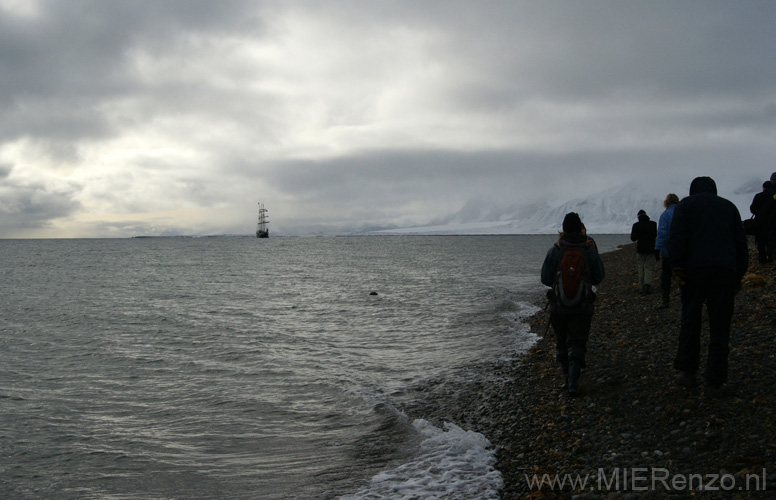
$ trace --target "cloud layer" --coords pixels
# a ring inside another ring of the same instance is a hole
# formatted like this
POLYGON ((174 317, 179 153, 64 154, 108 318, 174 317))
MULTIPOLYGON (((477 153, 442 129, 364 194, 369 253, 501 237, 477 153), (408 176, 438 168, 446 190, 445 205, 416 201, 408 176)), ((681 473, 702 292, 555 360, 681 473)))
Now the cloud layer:
POLYGON ((776 170, 776 66, 771 62, 776 49, 776 5, 772 2, 527 2, 239 1, 0 1, 0 237, 118 237, 145 234, 251 234, 259 200, 269 208, 274 232, 290 234, 320 228, 357 229, 421 223, 456 211, 471 198, 492 198, 495 202, 574 198, 631 180, 676 185, 699 175, 713 175, 723 193, 776 170))

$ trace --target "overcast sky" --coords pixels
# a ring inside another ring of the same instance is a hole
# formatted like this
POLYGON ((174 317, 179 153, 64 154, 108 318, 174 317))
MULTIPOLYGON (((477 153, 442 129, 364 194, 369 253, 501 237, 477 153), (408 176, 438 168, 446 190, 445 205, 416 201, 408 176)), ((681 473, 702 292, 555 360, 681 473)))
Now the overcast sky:
POLYGON ((765 180, 776 167, 776 1, 416 1, 62 0, 0 0, 0 237, 115 237, 139 235, 253 233, 259 200, 269 209, 272 231, 285 234, 319 226, 361 228, 420 223, 455 212, 473 197, 511 203, 579 197, 632 180, 686 184, 696 175, 714 176, 722 193, 753 179, 765 180))

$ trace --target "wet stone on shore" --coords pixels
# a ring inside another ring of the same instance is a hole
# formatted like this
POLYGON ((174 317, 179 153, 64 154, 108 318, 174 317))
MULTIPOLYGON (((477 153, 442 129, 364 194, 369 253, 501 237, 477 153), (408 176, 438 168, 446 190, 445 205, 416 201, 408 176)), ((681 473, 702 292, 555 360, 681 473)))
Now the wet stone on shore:
MULTIPOLYGON (((776 268, 772 265, 762 266, 754 258, 737 298, 731 332, 729 381, 722 394, 709 395, 702 385, 691 390, 675 384, 672 363, 678 339, 680 309, 678 288, 672 290, 670 308, 659 310, 660 294, 642 295, 638 290, 634 244, 602 255, 607 276, 600 286, 588 349, 588 368, 582 372, 580 398, 571 398, 561 388, 563 380, 555 359, 554 334, 551 329, 545 334, 547 317, 544 310, 530 319, 533 331, 541 337, 528 353, 490 367, 489 380, 446 395, 445 405, 427 405, 423 418, 439 422, 450 419, 450 408, 455 408, 458 425, 480 432, 490 439, 497 451, 497 466, 506 482, 500 497, 505 500, 532 498, 586 499, 655 499, 692 497, 739 499, 776 497, 776 395, 776 268), (557 486, 529 484, 530 478, 586 479, 585 487, 557 486), (710 488, 698 492, 699 477, 710 488), (682 479, 695 478, 692 490, 682 479)), ((704 368, 708 340, 707 323, 702 339, 701 375, 704 368)), ((652 289, 659 289, 658 272, 652 289)), ((543 297, 536 297, 536 303, 543 306, 543 297)))

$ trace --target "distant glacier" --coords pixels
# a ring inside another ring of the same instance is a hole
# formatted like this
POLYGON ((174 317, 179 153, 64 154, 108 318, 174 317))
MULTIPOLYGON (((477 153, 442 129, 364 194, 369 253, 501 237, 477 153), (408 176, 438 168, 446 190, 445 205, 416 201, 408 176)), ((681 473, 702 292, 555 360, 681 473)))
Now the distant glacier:
MULTIPOLYGON (((457 213, 432 220, 426 225, 376 231, 371 234, 553 234, 560 231, 562 221, 566 213, 575 211, 579 214, 589 233, 594 234, 629 234, 640 210, 644 210, 656 222, 663 211, 663 200, 670 191, 682 198, 687 195, 688 186, 670 186, 661 190, 649 190, 637 182, 629 182, 592 195, 554 204, 547 202, 501 206, 484 199, 470 199, 457 213)), ((721 191, 720 195, 734 202, 738 207, 744 220, 750 216, 749 205, 755 194, 761 190, 761 181, 752 178, 729 194, 721 191)))

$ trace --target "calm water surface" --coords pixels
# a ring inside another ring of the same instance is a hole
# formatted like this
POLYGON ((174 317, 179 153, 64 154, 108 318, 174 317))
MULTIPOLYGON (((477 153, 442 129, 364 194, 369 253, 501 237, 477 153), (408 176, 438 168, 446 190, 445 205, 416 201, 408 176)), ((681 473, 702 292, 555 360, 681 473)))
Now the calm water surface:
MULTIPOLYGON (((407 237, 255 238, 174 238, 115 240, 0 240, 0 487, 4 498, 184 499, 401 498, 408 491, 397 486, 417 483, 417 493, 434 490, 438 498, 456 498, 469 483, 475 498, 494 498, 500 475, 491 468, 493 455, 486 437, 456 426, 439 429, 400 410, 421 396, 430 379, 466 384, 482 376, 481 366, 532 341, 520 319, 534 311, 530 301, 541 290, 537 271, 554 236, 407 237), (449 490, 428 472, 435 467, 465 478, 458 490, 449 490)), ((625 236, 597 237, 602 250, 625 240, 625 236)))

